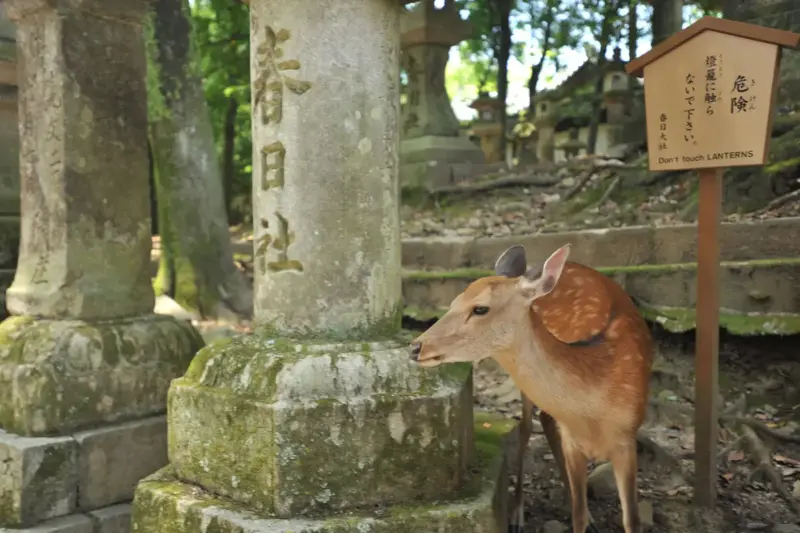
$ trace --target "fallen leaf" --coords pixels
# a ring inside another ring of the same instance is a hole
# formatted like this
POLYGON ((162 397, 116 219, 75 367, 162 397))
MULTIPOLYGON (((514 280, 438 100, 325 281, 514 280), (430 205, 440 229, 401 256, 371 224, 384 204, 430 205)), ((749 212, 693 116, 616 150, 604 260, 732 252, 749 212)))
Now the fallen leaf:
POLYGON ((731 462, 735 462, 742 461, 745 457, 744 453, 741 451, 731 451, 728 455, 728 461, 731 462))
POLYGON ((777 454, 773 456, 773 458, 776 462, 794 465, 795 466, 800 466, 800 461, 799 461, 795 459, 778 454, 777 454))

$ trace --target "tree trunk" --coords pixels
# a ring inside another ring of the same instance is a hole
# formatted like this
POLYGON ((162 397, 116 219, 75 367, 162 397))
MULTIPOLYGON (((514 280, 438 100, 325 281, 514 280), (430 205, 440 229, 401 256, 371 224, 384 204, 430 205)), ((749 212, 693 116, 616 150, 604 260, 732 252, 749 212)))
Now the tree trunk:
POLYGON ((222 177, 223 183, 225 208, 229 222, 231 217, 232 193, 232 187, 235 177, 235 150, 236 120, 238 108, 238 100, 233 96, 229 98, 225 119, 224 132, 223 161, 223 173, 222 177))
POLYGON ((651 23, 652 25, 652 46, 654 46, 681 30, 683 19, 682 9, 684 4, 683 0, 654 0, 651 23))
POLYGON ((613 26, 613 18, 617 16, 619 7, 614 0, 606 0, 599 41, 600 47, 597 62, 596 78, 594 95, 592 101, 592 111, 588 133, 587 146, 587 154, 594 154, 596 147, 600 121, 602 113, 603 84, 605 67, 607 63, 606 56, 613 26))
MULTIPOLYGON (((629 61, 634 59, 636 57, 638 38, 638 21, 637 10, 638 0, 629 0, 628 7, 628 45, 629 61)), ((629 90, 632 92, 636 87, 637 83, 635 77, 629 75, 628 82, 629 90)))
POLYGON ((505 158, 506 144, 507 115, 506 110, 508 87, 508 64, 511 48, 511 40, 510 17, 512 5, 512 0, 500 0, 499 18, 500 26, 500 42, 498 62, 498 97, 501 103, 500 110, 500 114, 501 132, 499 142, 499 151, 505 158))
POLYGON ((546 11, 543 17, 545 24, 545 28, 541 45, 542 52, 538 62, 531 68, 531 75, 528 82, 529 98, 529 121, 535 117, 535 101, 537 93, 538 82, 549 50, 554 20, 554 13, 555 7, 552 2, 547 2, 546 11))
POLYGON ((740 5, 742 3, 741 0, 722 0, 722 12, 723 18, 734 20, 738 19, 737 18, 737 12, 740 5))
POLYGON ((210 118, 191 42, 192 31, 187 0, 154 0, 148 26, 148 77, 149 127, 153 154, 162 247, 162 259, 156 283, 156 291, 172 288, 177 301, 188 308, 196 310, 206 317, 216 317, 223 307, 245 317, 252 315, 252 290, 242 274, 233 264, 230 234, 223 199, 223 187, 210 118), (170 265, 174 265, 174 275, 170 271, 170 265))

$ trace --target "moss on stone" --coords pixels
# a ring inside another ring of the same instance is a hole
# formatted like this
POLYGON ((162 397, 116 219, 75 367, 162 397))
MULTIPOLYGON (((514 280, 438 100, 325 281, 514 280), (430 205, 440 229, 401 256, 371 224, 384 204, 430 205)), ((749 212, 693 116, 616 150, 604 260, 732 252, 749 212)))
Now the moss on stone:
MULTIPOLYGON (((380 508, 381 513, 376 513, 376 508, 365 508, 342 514, 335 513, 325 517, 282 520, 215 496, 192 485, 178 482, 172 467, 165 468, 142 481, 137 488, 132 511, 132 527, 138 533, 240 533, 244 531, 268 531, 272 533, 406 533, 412 531, 436 531, 440 533, 506 533, 505 517, 502 506, 497 506, 497 500, 505 497, 506 489, 502 446, 498 428, 507 423, 502 419, 488 419, 496 423, 487 431, 485 418, 481 418, 482 422, 475 426, 476 438, 493 445, 484 447, 476 464, 474 474, 452 499, 432 498, 422 503, 409 502, 380 508)), ((353 484, 364 481, 354 477, 353 484)))
POLYGON ((39 436, 64 433, 106 422, 123 420, 163 412, 170 380, 184 372, 194 354, 203 344, 202 338, 188 323, 166 316, 155 315, 145 318, 99 322, 38 320, 13 316, 0 325, 0 427, 21 435, 39 436))
MULTIPOLYGON (((719 316, 720 327, 735 335, 747 336, 758 335, 788 335, 800 333, 800 315, 788 314, 742 314, 721 312, 719 316)), ((674 333, 681 333, 689 331, 696 327, 696 309, 643 307, 639 308, 645 318, 650 321, 659 323, 667 330, 674 333)))
POLYGON ((176 474, 182 479, 265 512, 282 516, 295 513, 311 515, 415 494, 422 498, 445 495, 458 489, 453 484, 466 464, 463 427, 472 402, 464 390, 471 389, 471 366, 467 364, 442 365, 436 369, 426 369, 409 362, 405 348, 394 343, 301 343, 249 335, 221 341, 200 351, 184 377, 175 381, 169 395, 169 448, 176 474), (365 441, 374 444, 364 449, 365 441))
MULTIPOLYGON (((402 304, 398 304, 395 308, 391 309, 385 316, 379 317, 370 323, 338 330, 332 329, 323 329, 295 330, 291 332, 291 338, 301 342, 349 342, 365 340, 374 341, 384 341, 396 339, 402 324, 403 308, 402 304)), ((255 332, 258 336, 265 338, 286 338, 288 333, 270 323, 261 323, 256 325, 255 332)))
MULTIPOLYGON (((438 271, 408 270, 404 272, 404 279, 411 280, 428 281, 456 279, 473 281, 482 277, 495 275, 492 270, 475 268, 463 268, 454 270, 438 271)), ((685 263, 629 265, 623 266, 605 266, 595 268, 600 272, 607 275, 634 273, 650 273, 654 274, 685 271, 695 271, 697 267, 697 262, 689 262, 685 263)), ((785 266, 800 266, 800 258, 776 258, 774 259, 767 259, 740 261, 727 261, 719 263, 722 268, 765 268, 785 266)))

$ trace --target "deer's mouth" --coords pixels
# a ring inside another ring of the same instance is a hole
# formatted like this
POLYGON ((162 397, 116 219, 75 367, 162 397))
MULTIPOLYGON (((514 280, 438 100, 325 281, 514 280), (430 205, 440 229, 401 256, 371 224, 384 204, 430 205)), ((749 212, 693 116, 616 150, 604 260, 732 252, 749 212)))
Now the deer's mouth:
POLYGON ((441 354, 426 355, 424 357, 420 357, 417 362, 420 366, 427 367, 432 367, 437 366, 445 361, 445 355, 441 354))

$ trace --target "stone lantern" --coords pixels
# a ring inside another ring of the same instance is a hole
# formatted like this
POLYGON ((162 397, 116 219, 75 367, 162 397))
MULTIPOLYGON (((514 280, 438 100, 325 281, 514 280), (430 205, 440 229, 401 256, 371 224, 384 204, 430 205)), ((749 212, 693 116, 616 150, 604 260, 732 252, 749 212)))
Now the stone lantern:
POLYGON ((504 155, 500 150, 500 136, 504 134, 500 120, 500 113, 504 112, 502 104, 499 99, 490 97, 487 93, 481 92, 478 98, 469 105, 478 112, 478 117, 473 124, 472 131, 475 136, 479 137, 481 148, 488 163, 496 163, 504 160, 504 155))
POLYGON ((445 72, 450 49, 471 35, 472 29, 470 23, 460 18, 456 3, 452 0, 446 0, 442 8, 436 8, 434 0, 424 0, 402 14, 400 19, 401 33, 402 65, 408 76, 407 99, 402 114, 400 181, 402 185, 434 187, 450 183, 454 164, 465 163, 483 163, 481 150, 460 133, 459 122, 454 113, 445 86, 445 72))

